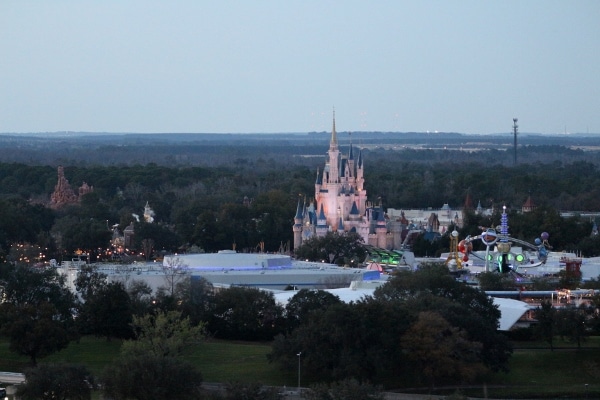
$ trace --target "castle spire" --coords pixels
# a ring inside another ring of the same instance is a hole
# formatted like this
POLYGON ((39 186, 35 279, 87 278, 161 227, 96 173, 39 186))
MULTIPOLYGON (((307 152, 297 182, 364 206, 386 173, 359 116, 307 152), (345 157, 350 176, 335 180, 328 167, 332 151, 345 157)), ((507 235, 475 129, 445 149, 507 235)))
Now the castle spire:
POLYGON ((333 147, 335 146, 337 149, 337 137, 335 121, 335 107, 333 110, 333 123, 331 140, 330 144, 332 148, 333 147))

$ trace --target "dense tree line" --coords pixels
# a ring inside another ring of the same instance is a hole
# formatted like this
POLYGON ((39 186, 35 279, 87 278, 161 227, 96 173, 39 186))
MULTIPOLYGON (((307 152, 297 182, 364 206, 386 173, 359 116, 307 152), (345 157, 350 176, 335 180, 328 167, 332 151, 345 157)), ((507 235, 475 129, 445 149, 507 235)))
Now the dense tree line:
MULTIPOLYGON (((20 135, 16 136, 0 135, 0 159, 6 162, 16 162, 29 164, 90 166, 95 165, 129 165, 155 163, 162 166, 219 165, 229 165, 234 161, 239 163, 260 161, 268 163, 307 165, 307 156, 321 155, 327 147, 331 136, 331 132, 312 132, 308 134, 163 134, 89 134, 75 133, 55 135, 50 134, 26 136, 20 135)), ((447 162, 459 158, 468 162, 488 162, 492 164, 513 165, 513 143, 511 134, 499 135, 464 135, 456 133, 431 133, 367 132, 353 131, 352 136, 353 142, 377 152, 390 150, 401 153, 401 157, 407 161, 428 162, 447 162)), ((597 145, 597 137, 593 135, 557 135, 553 136, 519 135, 519 162, 586 161, 597 163, 597 155, 594 150, 597 145)), ((342 150, 351 141, 348 132, 337 131, 342 150)))
MULTIPOLYGON (((112 233, 109 228, 116 224, 121 232, 131 223, 136 223, 138 250, 143 239, 152 239, 155 251, 174 251, 196 247, 208 252, 234 247, 240 251, 254 251, 260 246, 268 252, 288 247, 292 240, 291 227, 299 195, 310 197, 314 191, 315 171, 325 159, 312 160, 312 165, 271 164, 257 160, 235 160, 228 166, 202 166, 170 167, 153 164, 126 166, 65 166, 65 175, 75 188, 85 181, 94 187, 94 192, 84 196, 78 205, 52 210, 45 207, 57 181, 55 167, 0 163, 0 256, 7 257, 13 244, 37 245, 48 253, 48 258, 69 257, 76 249, 91 250, 106 247, 112 233), (141 215, 146 201, 155 210, 155 221, 152 226, 136 222, 133 214, 141 215)), ((560 161, 519 164, 515 166, 460 160, 436 160, 423 151, 412 150, 401 153, 374 149, 366 157, 366 188, 371 198, 381 197, 385 208, 437 208, 446 203, 457 209, 461 209, 467 195, 485 208, 507 206, 511 216, 511 234, 529 241, 543 230, 551 233, 556 248, 582 249, 591 255, 596 245, 589 240, 591 221, 566 221, 557 214, 559 210, 600 211, 600 177, 597 164, 581 161, 567 163, 560 161), (540 208, 529 215, 519 215, 519 210, 529 195, 540 208), (411 151, 422 160, 409 162, 411 151)), ((472 228, 478 223, 497 224, 497 218, 479 222, 474 215, 468 225, 472 228)), ((427 249, 430 256, 436 249, 427 249)))

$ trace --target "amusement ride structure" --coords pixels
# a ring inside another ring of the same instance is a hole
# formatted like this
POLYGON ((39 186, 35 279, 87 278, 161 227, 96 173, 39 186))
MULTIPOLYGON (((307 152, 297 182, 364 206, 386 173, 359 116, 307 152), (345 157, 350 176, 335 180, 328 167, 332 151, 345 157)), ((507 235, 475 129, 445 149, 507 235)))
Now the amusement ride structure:
POLYGON ((558 260, 559 265, 545 268, 550 256, 554 260, 554 255, 549 252, 552 248, 548 242, 549 236, 548 232, 543 232, 540 237, 535 239, 535 244, 511 237, 508 230, 508 216, 506 212, 506 206, 504 206, 500 225, 495 228, 487 228, 481 227, 482 233, 474 237, 469 236, 459 242, 457 230, 452 232, 450 238, 450 251, 446 258, 446 263, 451 270, 460 270, 467 267, 480 270, 470 272, 486 272, 515 273, 525 270, 529 272, 555 273, 564 268, 578 272, 581 265, 581 259, 571 253, 560 253, 558 260), (473 243, 479 239, 486 247, 485 251, 473 251, 473 243))

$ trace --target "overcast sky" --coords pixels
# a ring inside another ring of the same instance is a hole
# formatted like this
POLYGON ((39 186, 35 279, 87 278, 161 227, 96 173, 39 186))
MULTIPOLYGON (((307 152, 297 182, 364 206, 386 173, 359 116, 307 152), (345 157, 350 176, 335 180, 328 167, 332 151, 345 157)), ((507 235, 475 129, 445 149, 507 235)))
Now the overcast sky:
POLYGON ((156 133, 160 132, 302 132, 330 130, 334 107, 338 131, 434 131, 480 133, 510 132, 514 117, 519 118, 520 132, 557 133, 600 133, 600 0, 459 1, 245 0, 176 1, 78 0, 0 0, 0 133, 16 133, 67 131, 156 133))

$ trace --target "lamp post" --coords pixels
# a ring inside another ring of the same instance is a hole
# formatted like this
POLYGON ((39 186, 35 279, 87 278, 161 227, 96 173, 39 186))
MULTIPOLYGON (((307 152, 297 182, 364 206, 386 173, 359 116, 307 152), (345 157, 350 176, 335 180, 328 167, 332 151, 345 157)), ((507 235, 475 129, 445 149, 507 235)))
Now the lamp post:
POLYGON ((298 358, 298 392, 300 392, 301 378, 301 352, 300 352, 297 354, 298 358))

